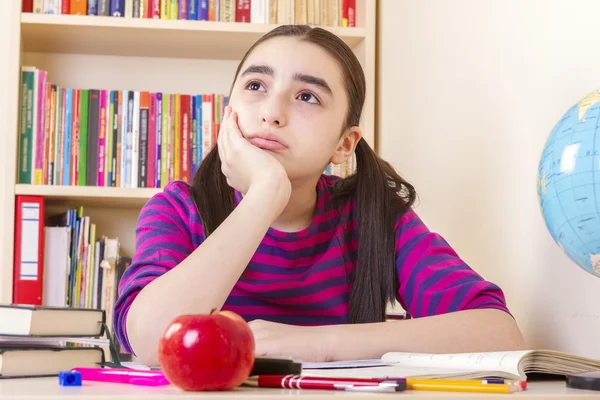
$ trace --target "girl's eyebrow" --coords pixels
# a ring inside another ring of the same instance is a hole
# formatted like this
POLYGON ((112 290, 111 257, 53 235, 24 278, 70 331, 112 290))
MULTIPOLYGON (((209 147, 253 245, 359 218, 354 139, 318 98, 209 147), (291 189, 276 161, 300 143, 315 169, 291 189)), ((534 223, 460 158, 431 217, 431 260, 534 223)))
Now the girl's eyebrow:
MULTIPOLYGON (((295 73, 293 77, 294 80, 317 86, 324 90, 333 98, 333 93, 330 86, 328 84, 324 79, 311 75, 300 73, 295 73)), ((260 65, 254 64, 249 66, 248 66, 240 76, 241 77, 253 73, 262 74, 270 76, 274 76, 274 69, 267 65, 260 65)))

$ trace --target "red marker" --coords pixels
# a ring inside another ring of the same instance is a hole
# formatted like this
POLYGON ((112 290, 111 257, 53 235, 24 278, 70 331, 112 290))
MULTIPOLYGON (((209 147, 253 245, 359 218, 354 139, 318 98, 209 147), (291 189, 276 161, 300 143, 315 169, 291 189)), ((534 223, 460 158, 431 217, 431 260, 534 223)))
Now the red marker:
POLYGON ((261 375, 257 377, 252 377, 247 380, 247 383, 253 383, 260 387, 296 389, 344 390, 345 391, 364 391, 387 392, 396 392, 406 390, 406 379, 400 379, 395 380, 377 379, 342 378, 324 377, 315 377, 295 375, 261 375))

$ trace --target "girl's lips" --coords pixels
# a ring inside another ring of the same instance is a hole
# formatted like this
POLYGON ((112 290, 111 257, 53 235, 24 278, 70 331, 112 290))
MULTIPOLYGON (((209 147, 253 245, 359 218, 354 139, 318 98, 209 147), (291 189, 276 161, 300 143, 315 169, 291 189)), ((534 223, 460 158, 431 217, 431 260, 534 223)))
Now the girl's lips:
POLYGON ((278 141, 265 139, 263 138, 256 137, 248 139, 253 145, 264 150, 278 151, 286 149, 286 146, 279 142, 278 141))

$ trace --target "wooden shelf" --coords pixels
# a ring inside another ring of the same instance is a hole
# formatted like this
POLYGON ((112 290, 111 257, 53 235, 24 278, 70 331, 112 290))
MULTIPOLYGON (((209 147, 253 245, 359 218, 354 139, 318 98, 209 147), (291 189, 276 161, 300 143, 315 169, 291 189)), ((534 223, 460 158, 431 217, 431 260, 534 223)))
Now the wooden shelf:
POLYGON ((79 186, 41 185, 17 184, 15 187, 15 194, 20 195, 31 195, 44 196, 49 204, 72 206, 85 205, 89 206, 112 207, 140 208, 154 195, 162 191, 162 189, 150 188, 125 188, 103 187, 79 186))
MULTIPOLYGON (((129 56, 239 60, 251 45, 260 37, 277 26, 268 24, 232 23, 205 21, 168 20, 69 15, 55 15, 24 13, 21 16, 21 30, 23 47, 26 52, 89 54, 100 55, 129 56)), ((327 27, 353 48, 365 39, 365 28, 327 27)))

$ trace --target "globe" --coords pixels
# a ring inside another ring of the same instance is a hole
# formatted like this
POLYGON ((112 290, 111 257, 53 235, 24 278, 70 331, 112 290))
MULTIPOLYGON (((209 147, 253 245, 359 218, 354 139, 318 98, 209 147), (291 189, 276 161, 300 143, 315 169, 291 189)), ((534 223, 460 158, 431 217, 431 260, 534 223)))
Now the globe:
POLYGON ((537 187, 538 197, 545 223, 553 239, 573 262, 590 274, 600 277, 600 90, 596 90, 586 96, 568 110, 556 124, 548 136, 539 162, 537 187))

